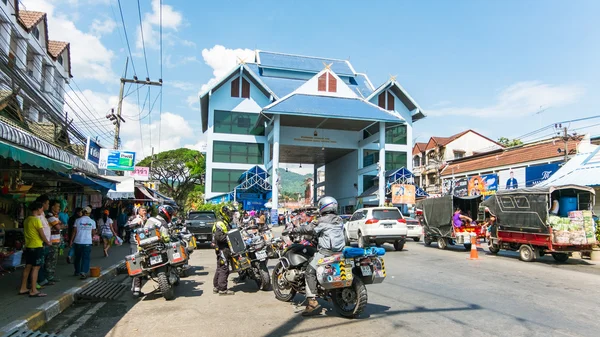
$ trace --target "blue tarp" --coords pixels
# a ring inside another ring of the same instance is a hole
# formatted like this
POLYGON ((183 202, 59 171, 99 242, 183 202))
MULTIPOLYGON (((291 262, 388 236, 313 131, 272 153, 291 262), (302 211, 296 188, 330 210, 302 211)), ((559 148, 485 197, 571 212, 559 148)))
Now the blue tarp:
POLYGON ((69 178, 75 182, 81 185, 87 186, 96 190, 101 191, 104 195, 110 190, 116 190, 116 182, 114 182, 98 178, 94 178, 88 177, 82 175, 74 174, 69 175, 60 173, 60 175, 64 176, 69 178))

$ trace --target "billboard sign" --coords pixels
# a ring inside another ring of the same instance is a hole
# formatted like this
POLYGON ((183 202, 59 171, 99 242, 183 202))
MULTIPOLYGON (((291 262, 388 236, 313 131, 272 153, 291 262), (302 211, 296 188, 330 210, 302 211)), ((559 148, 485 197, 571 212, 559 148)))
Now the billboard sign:
POLYGON ((94 141, 89 137, 88 136, 87 141, 85 155, 85 159, 97 165, 99 165, 100 157, 100 151, 102 148, 98 143, 94 141))
POLYGON ((526 186, 531 187, 536 185, 546 180, 559 169, 559 163, 553 163, 551 164, 546 164, 531 166, 526 168, 526 186))
POLYGON ((108 149, 101 149, 100 152, 99 169, 104 169, 116 171, 134 171, 135 156, 135 152, 118 150, 108 149))
POLYGON ((135 181, 148 181, 149 179, 149 167, 142 167, 136 166, 129 176, 133 178, 134 178, 135 181))
POLYGON ((479 176, 473 176, 469 177, 468 184, 468 196, 477 196, 482 195, 486 198, 491 195, 495 194, 498 189, 498 176, 495 174, 490 174, 486 175, 479 176))
POLYGON ((468 189, 469 179, 467 178, 462 178, 454 180, 453 189, 453 195, 457 197, 466 197, 468 194, 468 189))
POLYGON ((407 184, 393 184, 391 190, 392 188, 392 204, 396 205, 399 204, 415 204, 415 186, 407 184))
POLYGON ((526 187, 526 177, 525 168, 517 168, 513 169, 505 170, 498 172, 499 179, 498 188, 500 190, 510 189, 514 189, 526 187))

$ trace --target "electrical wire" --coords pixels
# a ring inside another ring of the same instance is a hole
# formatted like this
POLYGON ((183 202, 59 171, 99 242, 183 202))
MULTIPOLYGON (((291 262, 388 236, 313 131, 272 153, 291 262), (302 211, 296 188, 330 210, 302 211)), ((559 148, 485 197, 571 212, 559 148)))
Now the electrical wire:
POLYGON ((147 57, 146 52, 144 37, 143 26, 141 11, 140 2, 141 1, 137 0, 138 11, 140 26, 141 38, 142 42, 143 52, 145 62, 145 66, 147 74, 147 78, 149 78, 149 73, 147 57))
MULTIPOLYGON (((162 0, 159 0, 159 29, 160 51, 160 77, 161 83, 163 80, 163 40, 162 28, 163 30, 162 23, 162 0)), ((162 96, 163 89, 161 84, 159 96, 160 96, 159 111, 159 128, 158 153, 160 153, 161 140, 162 120, 162 116, 163 94, 162 96)))
POLYGON ((128 38, 127 31, 124 19, 123 14, 122 8, 120 0, 117 0, 120 13, 121 21, 122 21, 125 38, 129 54, 131 59, 133 71, 134 71, 134 75, 138 75, 137 74, 131 50, 130 45, 128 38))

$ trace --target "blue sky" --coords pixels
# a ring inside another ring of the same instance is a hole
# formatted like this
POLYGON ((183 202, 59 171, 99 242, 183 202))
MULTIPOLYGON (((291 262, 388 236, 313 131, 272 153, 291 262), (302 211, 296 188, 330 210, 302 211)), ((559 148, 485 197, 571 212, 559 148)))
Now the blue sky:
MULTIPOLYGON (((417 141, 426 141, 431 135, 446 136, 471 128, 493 139, 503 136, 514 138, 555 122, 598 115, 596 93, 600 88, 600 29, 597 23, 600 1, 415 1, 199 1, 163 0, 163 103, 159 145, 158 140, 159 102, 148 114, 148 103, 143 104, 147 89, 142 87, 138 106, 137 92, 127 97, 124 107, 123 147, 138 151, 138 157, 150 154, 150 144, 161 151, 184 146, 197 146, 202 140, 197 94, 202 87, 234 66, 238 55, 246 55, 254 49, 345 59, 349 58, 356 70, 367 73, 376 87, 393 75, 429 116, 414 125, 414 135, 417 141)), ((81 98, 92 106, 95 116, 90 118, 103 138, 109 139, 111 126, 103 117, 111 107, 116 107, 119 84, 118 77, 123 71, 128 51, 117 0, 22 0, 27 9, 49 12, 49 39, 71 41, 72 69, 75 83, 84 92, 72 93, 66 99, 77 101, 81 98)), ((160 78, 160 59, 158 33, 158 0, 140 0, 143 26, 150 79, 160 78)), ((136 71, 139 77, 147 77, 141 45, 137 0, 121 0, 124 19, 136 71)), ((600 118, 568 124, 572 131, 600 134, 600 118)), ((551 134, 553 130, 549 129, 525 139, 532 140, 551 134)), ((155 100, 158 89, 151 88, 150 101, 155 100)))

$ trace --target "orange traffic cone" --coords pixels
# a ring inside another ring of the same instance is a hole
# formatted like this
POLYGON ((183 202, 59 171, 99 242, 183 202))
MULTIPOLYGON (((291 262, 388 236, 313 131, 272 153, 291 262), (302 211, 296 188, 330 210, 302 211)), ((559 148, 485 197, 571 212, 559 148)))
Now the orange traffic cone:
POLYGON ((478 260, 478 254, 477 245, 476 243, 477 239, 475 235, 472 235, 471 238, 471 248, 469 260, 478 260))

